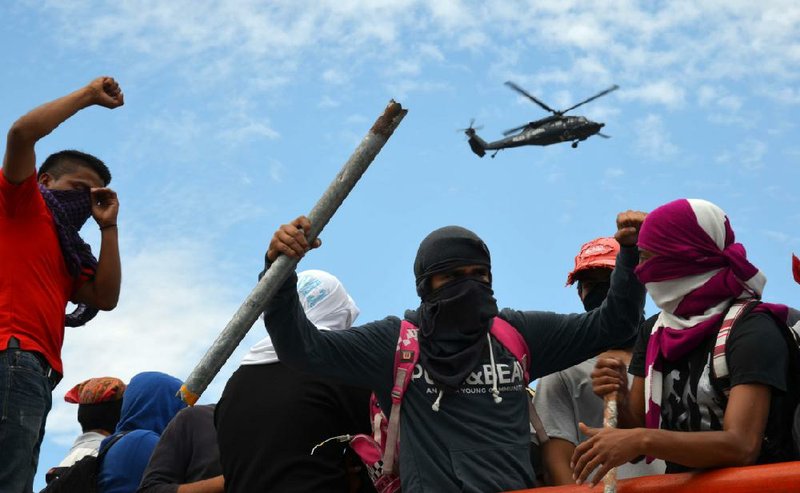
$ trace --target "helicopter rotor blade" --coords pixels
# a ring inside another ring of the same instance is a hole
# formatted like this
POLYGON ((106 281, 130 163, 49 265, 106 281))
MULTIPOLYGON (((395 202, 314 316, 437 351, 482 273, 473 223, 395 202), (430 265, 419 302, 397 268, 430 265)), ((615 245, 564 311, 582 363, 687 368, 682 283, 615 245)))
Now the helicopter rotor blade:
POLYGON ((561 111, 560 113, 563 114, 576 108, 582 105, 592 101, 618 89, 619 89, 619 85, 614 85, 607 89, 597 94, 567 109, 561 111))
POLYGON ((551 108, 547 105, 530 94, 522 88, 516 84, 510 81, 506 81, 505 85, 509 87, 513 90, 524 96, 544 109, 554 114, 558 114, 561 113, 551 108))
POLYGON ((469 126, 466 128, 458 129, 455 131, 460 132, 465 132, 468 130, 480 130, 484 127, 481 125, 476 127, 474 126, 475 120, 475 118, 471 118, 470 121, 469 126))
POLYGON ((511 129, 505 130, 503 133, 504 136, 507 136, 519 131, 527 127, 530 124, 525 124, 511 129))

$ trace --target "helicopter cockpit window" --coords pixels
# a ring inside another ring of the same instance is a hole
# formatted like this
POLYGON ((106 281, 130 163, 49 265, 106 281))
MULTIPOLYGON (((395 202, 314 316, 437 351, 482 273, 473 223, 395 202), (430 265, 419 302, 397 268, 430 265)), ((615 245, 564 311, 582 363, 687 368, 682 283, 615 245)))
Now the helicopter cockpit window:
POLYGON ((578 122, 582 123, 586 123, 587 121, 586 117, 580 116, 578 118, 577 116, 578 122))
POLYGON ((553 126, 556 127, 562 127, 564 126, 564 122, 560 120, 558 120, 554 122, 553 126))

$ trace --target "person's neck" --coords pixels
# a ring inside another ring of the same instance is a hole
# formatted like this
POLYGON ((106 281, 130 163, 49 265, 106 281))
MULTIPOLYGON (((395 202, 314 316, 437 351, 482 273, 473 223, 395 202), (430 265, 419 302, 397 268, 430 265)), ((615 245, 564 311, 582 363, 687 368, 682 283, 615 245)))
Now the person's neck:
POLYGON ((90 429, 92 430, 88 430, 84 433, 89 433, 91 432, 100 434, 104 436, 110 436, 111 434, 110 432, 104 429, 90 429))

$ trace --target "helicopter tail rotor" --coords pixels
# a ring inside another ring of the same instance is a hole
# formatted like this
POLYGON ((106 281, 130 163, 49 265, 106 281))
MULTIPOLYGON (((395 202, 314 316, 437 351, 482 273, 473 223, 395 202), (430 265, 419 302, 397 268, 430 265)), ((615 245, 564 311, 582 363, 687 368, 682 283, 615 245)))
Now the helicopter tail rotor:
POLYGON ((473 135, 475 131, 480 130, 484 127, 481 125, 477 126, 474 126, 475 120, 475 118, 471 118, 470 121, 469 125, 467 128, 457 129, 457 132, 463 132, 467 134, 468 136, 473 135))

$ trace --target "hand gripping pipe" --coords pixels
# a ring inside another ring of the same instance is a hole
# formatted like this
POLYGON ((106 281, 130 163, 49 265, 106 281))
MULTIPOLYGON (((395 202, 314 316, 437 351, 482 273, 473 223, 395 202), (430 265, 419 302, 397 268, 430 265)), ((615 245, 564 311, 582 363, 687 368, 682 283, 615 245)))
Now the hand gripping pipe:
MULTIPOLYGON (((270 267, 190 374, 180 389, 179 396, 189 405, 194 405, 227 360, 231 355, 285 280, 296 267, 299 260, 280 255, 270 267)), ((407 112, 400 104, 392 100, 336 176, 308 215, 311 225, 311 229, 308 235, 308 243, 312 244, 351 191, 398 126, 407 112)))

